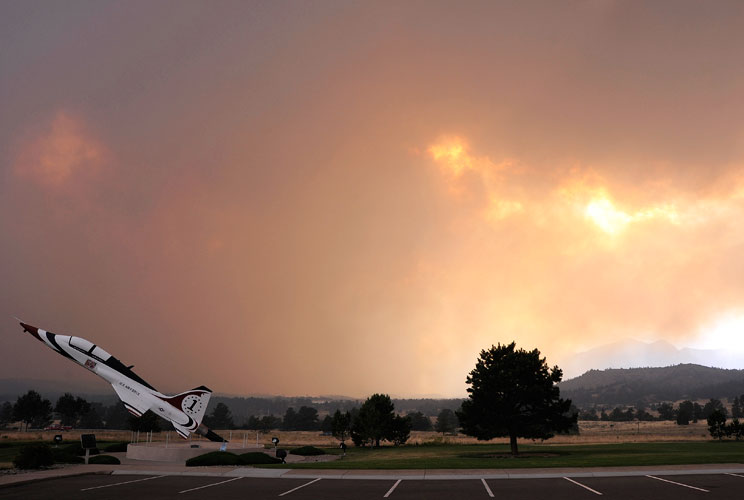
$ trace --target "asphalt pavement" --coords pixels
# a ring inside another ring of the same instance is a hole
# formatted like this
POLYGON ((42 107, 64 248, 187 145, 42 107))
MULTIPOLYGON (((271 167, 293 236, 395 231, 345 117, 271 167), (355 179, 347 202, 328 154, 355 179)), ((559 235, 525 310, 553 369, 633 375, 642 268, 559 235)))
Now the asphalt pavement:
POLYGON ((352 479, 337 479, 341 475, 313 474, 320 471, 287 471, 280 477, 256 477, 224 473, 198 476, 178 474, 128 474, 124 471, 114 474, 61 475, 47 480, 6 485, 0 489, 0 499, 6 500, 111 499, 160 499, 219 498, 223 500, 240 499, 335 500, 350 499, 354 500, 391 499, 407 500, 488 499, 518 500, 532 499, 571 500, 592 499, 598 497, 649 500, 672 498, 676 500, 697 499, 741 499, 744 491, 744 467, 738 466, 738 472, 725 472, 732 469, 671 469, 656 471, 646 468, 617 470, 567 471, 543 470, 509 477, 492 474, 489 479, 465 470, 459 475, 432 472, 424 479, 418 471, 356 471, 352 479))

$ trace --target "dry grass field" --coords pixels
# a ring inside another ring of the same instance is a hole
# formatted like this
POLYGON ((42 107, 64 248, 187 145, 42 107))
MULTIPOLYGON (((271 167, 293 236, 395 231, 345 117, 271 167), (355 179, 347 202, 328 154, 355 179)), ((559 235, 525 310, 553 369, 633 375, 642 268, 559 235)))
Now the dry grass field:
MULTIPOLYGON (((681 426, 669 421, 651 422, 582 422, 578 423, 580 431, 578 435, 559 435, 545 443, 570 445, 585 444, 704 441, 711 440, 705 422, 692 423, 687 426, 681 426)), ((339 442, 331 436, 324 436, 317 432, 289 431, 276 431, 268 433, 258 433, 254 431, 234 430, 217 430, 218 434, 235 443, 258 443, 270 447, 272 437, 279 437, 281 446, 308 445, 327 447, 335 447, 339 442)), ((98 441, 148 441, 148 436, 144 433, 137 434, 129 431, 91 430, 63 431, 31 431, 27 432, 11 431, 0 432, 0 443, 16 441, 39 441, 52 442, 54 435, 61 434, 66 441, 79 440, 82 433, 94 433, 98 441)), ((432 432, 421 432, 415 431, 411 433, 410 444, 478 444, 483 442, 461 434, 454 436, 449 435, 445 436, 432 432)), ((152 434, 152 442, 183 442, 173 430, 152 434)), ((508 443, 506 438, 488 441, 493 444, 508 443)), ((204 439, 196 435, 192 440, 197 441, 204 439)))

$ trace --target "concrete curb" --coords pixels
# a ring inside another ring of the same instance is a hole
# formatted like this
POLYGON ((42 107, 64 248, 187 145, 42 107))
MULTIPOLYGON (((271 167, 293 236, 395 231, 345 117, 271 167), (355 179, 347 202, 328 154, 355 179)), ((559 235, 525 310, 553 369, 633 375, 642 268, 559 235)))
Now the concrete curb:
POLYGON ((487 479, 491 480, 518 479, 579 478, 627 477, 634 476, 657 475, 668 476, 718 474, 744 474, 744 464, 713 464, 707 467, 703 465, 637 467, 619 468, 615 467, 599 468, 529 469, 505 470, 501 469, 459 470, 432 469, 428 470, 358 470, 336 469, 284 469, 237 467, 194 468, 178 467, 160 467, 144 464, 138 467, 126 466, 114 466, 92 470, 81 470, 84 466, 77 466, 67 469, 63 468, 19 475, 0 476, 0 488, 12 487, 40 481, 79 476, 99 474, 146 476, 179 476, 233 478, 241 477, 250 478, 302 479, 389 480, 450 480, 487 479))
POLYGON ((571 477, 580 478, 623 477, 654 475, 674 476, 679 475, 730 474, 744 474, 744 465, 733 468, 685 469, 664 469, 602 470, 585 471, 580 469, 549 472, 543 469, 535 472, 497 472, 481 471, 443 472, 435 470, 416 471, 412 470, 386 471, 364 470, 322 470, 272 469, 257 469, 243 468, 221 471, 173 471, 141 470, 114 470, 112 475, 154 475, 216 477, 274 478, 297 479, 314 479, 318 478, 329 479, 362 480, 446 480, 485 479, 497 480, 502 479, 541 479, 571 477))

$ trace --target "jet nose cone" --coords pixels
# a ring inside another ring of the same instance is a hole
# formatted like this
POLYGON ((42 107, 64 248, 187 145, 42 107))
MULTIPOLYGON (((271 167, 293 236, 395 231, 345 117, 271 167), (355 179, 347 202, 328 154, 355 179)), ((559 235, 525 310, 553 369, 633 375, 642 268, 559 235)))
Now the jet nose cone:
POLYGON ((20 324, 24 330, 24 331, 29 333, 39 340, 41 341, 42 340, 39 334, 38 330, 39 329, 35 327, 22 322, 20 322, 20 324))

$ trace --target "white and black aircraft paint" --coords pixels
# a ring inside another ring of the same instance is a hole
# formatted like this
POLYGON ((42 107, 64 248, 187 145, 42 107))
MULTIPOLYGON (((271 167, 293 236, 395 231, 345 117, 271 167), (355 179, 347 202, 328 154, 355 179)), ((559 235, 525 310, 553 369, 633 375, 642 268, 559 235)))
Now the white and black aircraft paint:
POLYGON ((167 396, 157 391, 148 383, 131 370, 133 366, 126 366, 116 358, 98 346, 87 340, 79 337, 55 334, 27 324, 19 320, 21 327, 27 332, 59 354, 81 365, 110 383, 128 411, 139 418, 149 410, 172 423, 177 433, 185 439, 194 432, 211 440, 221 442, 225 440, 201 423, 207 407, 212 391, 204 386, 173 396, 167 396))

